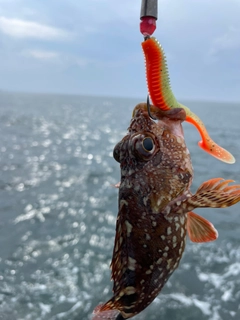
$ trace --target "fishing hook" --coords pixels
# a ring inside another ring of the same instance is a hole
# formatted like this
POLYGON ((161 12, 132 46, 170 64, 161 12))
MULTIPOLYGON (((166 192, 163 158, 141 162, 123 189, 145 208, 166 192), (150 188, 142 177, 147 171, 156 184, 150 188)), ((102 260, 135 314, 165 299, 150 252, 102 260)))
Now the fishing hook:
POLYGON ((147 109, 149 117, 153 120, 157 120, 158 119, 154 117, 151 113, 150 106, 149 95, 147 95, 147 109))

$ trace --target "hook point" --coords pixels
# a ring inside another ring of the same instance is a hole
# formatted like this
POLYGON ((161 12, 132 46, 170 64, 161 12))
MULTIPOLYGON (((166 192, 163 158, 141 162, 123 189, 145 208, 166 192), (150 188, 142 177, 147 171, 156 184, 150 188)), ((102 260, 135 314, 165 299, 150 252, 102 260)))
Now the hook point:
POLYGON ((150 106, 149 95, 147 95, 147 109, 149 117, 153 120, 157 120, 158 119, 153 116, 152 115, 150 110, 150 106))

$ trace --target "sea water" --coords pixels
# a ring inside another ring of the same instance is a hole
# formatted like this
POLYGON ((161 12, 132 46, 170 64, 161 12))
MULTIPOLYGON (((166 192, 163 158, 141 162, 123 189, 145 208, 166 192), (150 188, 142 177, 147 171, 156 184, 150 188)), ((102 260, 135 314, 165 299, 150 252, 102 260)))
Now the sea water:
MULTIPOLYGON (((0 93, 0 300, 0 320, 86 320, 91 318, 91 313, 95 306, 111 297, 112 285, 109 266, 114 242, 117 211, 118 190, 111 186, 120 180, 119 164, 112 158, 112 151, 115 145, 125 134, 129 124, 133 107, 144 99, 125 99, 54 95, 0 93)), ((188 240, 185 252, 179 267, 171 277, 160 294, 148 308, 133 319, 144 320, 219 320, 240 319, 240 204, 224 209, 204 209, 195 211, 210 220, 219 231, 219 239, 213 243, 193 244, 188 240)), ((232 165, 225 164, 208 155, 197 146, 199 135, 194 127, 186 123, 184 127, 187 144, 191 154, 195 174, 192 189, 193 193, 203 181, 216 177, 235 180, 240 184, 240 105, 236 104, 205 102, 183 102, 201 117, 213 139, 232 153, 236 159, 236 164, 232 165)))

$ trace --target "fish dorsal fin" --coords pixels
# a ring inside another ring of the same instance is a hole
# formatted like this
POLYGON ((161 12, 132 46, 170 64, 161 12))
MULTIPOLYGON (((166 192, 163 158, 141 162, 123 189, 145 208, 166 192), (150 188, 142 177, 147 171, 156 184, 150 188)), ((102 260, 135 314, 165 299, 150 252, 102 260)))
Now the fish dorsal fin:
POLYGON ((193 212, 188 212, 187 223, 187 229, 189 237, 192 242, 199 242, 197 243, 213 241, 217 239, 218 237, 218 233, 212 223, 202 217, 198 215, 193 212))

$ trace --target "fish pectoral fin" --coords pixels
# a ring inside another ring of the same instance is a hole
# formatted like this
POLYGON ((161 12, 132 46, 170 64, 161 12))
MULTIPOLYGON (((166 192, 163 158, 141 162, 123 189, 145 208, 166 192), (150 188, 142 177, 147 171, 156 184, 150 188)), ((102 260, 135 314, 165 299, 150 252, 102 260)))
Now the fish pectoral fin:
POLYGON ((235 185, 229 186, 228 184, 234 180, 225 180, 221 178, 216 178, 207 181, 202 184, 194 195, 187 200, 187 204, 189 211, 195 208, 200 207, 204 207, 221 208, 228 207, 235 204, 240 201, 240 185, 235 185))
POLYGON ((207 242, 216 240, 218 237, 218 233, 213 224, 204 218, 198 215, 193 212, 188 212, 187 221, 187 229, 188 235, 191 241, 199 243, 203 242, 207 242))
POLYGON ((234 180, 225 180, 221 178, 215 178, 205 182, 198 188, 197 192, 193 195, 189 192, 186 192, 172 201, 162 210, 162 214, 168 215, 170 213, 175 213, 180 214, 189 212, 196 208, 205 208, 209 207, 214 208, 223 208, 231 206, 235 204, 240 201, 240 185, 235 185, 229 186, 228 184, 234 180))

